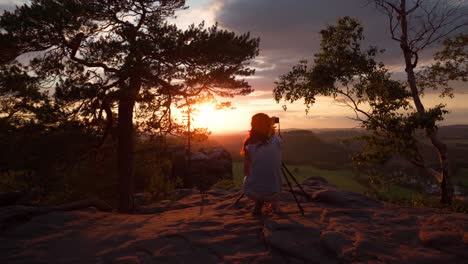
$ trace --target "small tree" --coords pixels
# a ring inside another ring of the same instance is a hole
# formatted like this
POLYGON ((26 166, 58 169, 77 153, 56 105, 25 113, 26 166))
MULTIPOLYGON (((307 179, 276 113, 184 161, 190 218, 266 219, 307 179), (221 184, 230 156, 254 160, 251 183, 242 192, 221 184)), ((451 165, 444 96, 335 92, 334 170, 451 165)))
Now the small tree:
POLYGON ((52 112, 59 111, 64 120, 74 119, 88 126, 97 126, 106 123, 103 134, 107 135, 116 127, 115 135, 118 140, 119 212, 130 212, 134 210, 133 193, 134 111, 138 113, 138 122, 159 131, 171 129, 171 106, 178 100, 188 97, 206 95, 230 96, 248 94, 252 90, 246 81, 237 77, 248 76, 255 72, 248 67, 248 61, 258 54, 258 39, 251 39, 249 34, 237 35, 214 26, 207 29, 202 25, 194 26, 182 31, 168 21, 178 10, 186 9, 184 0, 59 0, 55 1, 33 0, 30 4, 19 7, 13 12, 5 12, 0 18, 0 37, 2 62, 7 64, 6 69, 17 67, 29 76, 36 78, 36 85, 42 90, 51 90, 52 112), (21 64, 14 58, 29 53, 35 57, 31 62, 21 64))
POLYGON ((375 56, 381 52, 373 46, 365 50, 360 46, 363 39, 363 27, 354 19, 346 17, 339 20, 337 24, 321 31, 322 38, 320 51, 315 55, 314 65, 310 68, 307 61, 303 61, 288 73, 280 77, 274 90, 275 99, 278 103, 281 99, 291 102, 304 98, 307 110, 314 104, 317 95, 330 96, 350 107, 355 113, 354 120, 358 121, 360 125, 372 133, 362 137, 366 143, 362 152, 352 158, 359 164, 365 161, 380 162, 387 160, 396 153, 401 155, 414 164, 424 167, 428 173, 436 178, 440 185, 441 202, 448 204, 451 200, 451 193, 449 189, 447 172, 442 165, 440 172, 424 164, 425 159, 422 155, 418 133, 419 128, 425 130, 428 137, 433 138, 437 130, 436 122, 443 119, 443 115, 447 112, 442 104, 430 109, 426 109, 422 112, 411 104, 415 96, 410 83, 392 80, 390 73, 383 64, 376 61, 375 56))
MULTIPOLYGON (((375 0, 376 7, 389 17, 390 32, 392 39, 398 43, 403 53, 407 82, 412 99, 420 119, 425 119, 429 112, 425 107, 421 99, 425 87, 421 81, 419 86, 417 82, 425 78, 417 78, 416 71, 418 66, 420 53, 432 45, 436 44, 450 36, 454 33, 466 31, 468 24, 468 9, 466 6, 466 1, 452 0, 375 0)), ((437 127, 432 128, 430 127, 425 129, 427 138, 429 139, 439 158, 439 167, 438 171, 430 170, 432 175, 436 178, 439 183, 441 195, 441 202, 445 204, 451 203, 453 194, 452 186, 450 182, 448 150, 446 145, 437 137, 437 127)), ((433 86, 433 88, 442 88, 442 96, 449 95, 453 97, 451 90, 448 86, 437 87, 433 86)), ((422 158, 413 164, 429 170, 428 166, 422 158)), ((446 81, 459 79, 461 77, 454 75, 450 76, 446 74, 446 81)), ((450 45, 450 41, 445 43, 450 45)), ((452 69, 455 73, 456 69, 452 69)))

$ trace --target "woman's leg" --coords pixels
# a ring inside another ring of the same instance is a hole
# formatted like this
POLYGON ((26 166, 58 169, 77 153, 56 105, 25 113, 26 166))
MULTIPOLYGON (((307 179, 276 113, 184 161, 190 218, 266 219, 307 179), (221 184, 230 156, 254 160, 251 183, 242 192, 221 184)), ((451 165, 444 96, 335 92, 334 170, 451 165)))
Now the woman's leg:
POLYGON ((256 215, 261 215, 262 213, 262 209, 264 202, 265 201, 259 200, 255 200, 255 206, 253 214, 256 215))

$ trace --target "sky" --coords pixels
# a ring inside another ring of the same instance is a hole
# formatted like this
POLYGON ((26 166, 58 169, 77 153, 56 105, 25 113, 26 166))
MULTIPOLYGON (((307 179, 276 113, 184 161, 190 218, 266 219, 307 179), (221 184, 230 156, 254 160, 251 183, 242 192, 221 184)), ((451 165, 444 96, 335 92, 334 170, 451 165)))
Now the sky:
MULTIPOLYGON (((249 129, 250 117, 257 112, 261 112, 280 117, 282 128, 346 128, 357 127, 358 123, 350 119, 353 115, 353 111, 327 98, 320 96, 307 115, 302 100, 288 106, 287 112, 282 110, 283 103, 276 103, 273 98, 274 81, 281 75, 286 73, 301 59, 312 60, 319 47, 320 42, 319 31, 327 25, 334 24, 338 18, 345 16, 354 17, 361 21, 365 29, 364 33, 366 38, 365 45, 375 45, 387 51, 377 59, 383 61, 397 79, 404 78, 402 54, 397 43, 391 40, 388 28, 388 18, 371 5, 367 4, 368 0, 200 0, 187 0, 188 9, 178 13, 175 23, 183 28, 193 23, 198 24, 204 20, 206 27, 216 23, 222 28, 240 33, 250 32, 252 36, 260 38, 260 55, 250 63, 257 70, 255 75, 247 80, 255 90, 251 95, 227 99, 232 102, 234 110, 215 111, 208 105, 203 106, 195 120, 195 125, 204 126, 215 133, 231 131, 245 131, 249 129)), ((424 96, 423 101, 427 108, 445 102, 450 111, 442 125, 461 124, 468 124, 468 84, 457 85, 455 99, 440 99, 436 93, 429 93, 424 96)), ((0 0, 0 9, 10 9, 26 0, 0 0)), ((420 65, 430 64, 430 59, 437 46, 430 48, 421 55, 420 65)))
MULTIPOLYGON (((260 38, 260 55, 251 63, 256 69, 256 75, 248 81, 256 91, 248 96, 236 97, 232 101, 236 109, 217 115, 213 115, 213 119, 222 121, 227 115, 232 122, 228 125, 216 121, 211 127, 214 131, 248 129, 251 115, 257 112, 262 112, 280 117, 282 128, 346 128, 357 127, 358 123, 350 119, 353 115, 352 110, 341 105, 330 98, 320 97, 307 115, 302 100, 288 106, 287 112, 282 110, 283 103, 277 104, 273 98, 274 81, 281 75, 286 73, 301 59, 313 60, 313 55, 318 52, 320 43, 319 31, 327 25, 334 24, 340 17, 347 16, 354 17, 361 21, 365 29, 365 45, 375 45, 386 50, 379 58, 392 72, 396 79, 404 78, 404 68, 401 51, 397 43, 391 40, 388 28, 388 18, 378 11, 365 0, 206 0, 190 0, 186 3, 191 7, 178 16, 178 24, 183 26, 204 21, 207 26, 216 22, 223 28, 240 33, 250 32, 252 36, 260 38)), ((455 99, 440 99, 437 94, 430 92, 424 96, 423 101, 427 108, 444 102, 450 111, 442 125, 459 124, 468 124, 468 84, 457 84, 455 99)), ((421 57, 420 65, 430 64, 432 55, 437 47, 430 47, 421 57)))

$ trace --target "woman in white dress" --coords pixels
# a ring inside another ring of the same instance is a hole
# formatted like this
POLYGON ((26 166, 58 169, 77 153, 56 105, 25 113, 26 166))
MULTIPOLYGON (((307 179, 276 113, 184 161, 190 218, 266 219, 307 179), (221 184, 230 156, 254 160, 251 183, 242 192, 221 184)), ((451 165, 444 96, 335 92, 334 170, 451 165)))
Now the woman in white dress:
POLYGON ((243 147, 241 153, 245 155, 244 164, 244 182, 243 191, 249 198, 255 201, 254 215, 261 215, 263 206, 265 202, 269 202, 274 213, 280 213, 278 195, 281 191, 282 184, 281 179, 282 175, 281 170, 281 145, 282 141, 281 138, 275 135, 274 121, 267 115, 263 113, 258 113, 253 116, 251 122, 251 129, 247 137, 244 141, 243 147))

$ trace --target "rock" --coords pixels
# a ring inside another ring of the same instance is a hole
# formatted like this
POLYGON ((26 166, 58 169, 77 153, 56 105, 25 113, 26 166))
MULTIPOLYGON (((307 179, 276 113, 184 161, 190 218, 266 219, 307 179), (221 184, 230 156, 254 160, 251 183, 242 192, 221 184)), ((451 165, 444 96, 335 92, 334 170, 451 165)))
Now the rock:
POLYGON ((216 146, 218 147, 202 148, 197 152, 191 154, 190 161, 185 159, 185 154, 179 151, 173 155, 172 179, 181 178, 183 179, 183 188, 191 188, 196 187, 202 191, 206 191, 217 182, 223 179, 233 179, 232 164, 232 159, 228 151, 222 147, 216 146))
POLYGON ((139 205, 147 205, 151 204, 153 197, 150 193, 144 192, 146 193, 138 193, 134 194, 135 203, 139 205))
POLYGON ((98 212, 98 209, 94 207, 90 207, 84 210, 86 210, 86 211, 93 214, 98 212))
POLYGON ((320 248, 320 233, 318 226, 314 228, 310 226, 290 225, 275 226, 270 224, 269 226, 265 226, 264 233, 267 244, 274 249, 290 257, 299 259, 307 263, 336 263, 336 261, 331 260, 320 248))
POLYGON ((113 263, 120 264, 139 264, 141 263, 138 257, 136 256, 122 256, 124 257, 120 257, 114 260, 113 263))
POLYGON ((320 236, 320 241, 323 248, 329 252, 334 256, 338 258, 343 258, 345 254, 344 250, 351 245, 352 245, 352 241, 346 238, 346 236, 342 233, 334 231, 324 231, 320 236))
POLYGON ((230 194, 231 192, 226 190, 220 189, 212 189, 207 192, 208 195, 211 195, 217 197, 230 194))
POLYGON ((452 216, 442 215, 432 215, 423 223, 419 232, 419 238, 422 244, 429 247, 432 247, 441 251, 456 255, 462 256, 468 259, 468 247, 465 240, 468 229, 468 222, 462 222, 452 216))
POLYGON ((230 155, 224 148, 220 147, 209 148, 202 149, 198 152, 191 155, 191 170, 190 172, 193 185, 200 189, 202 191, 208 190, 210 187, 220 180, 225 179, 233 179, 232 164, 232 159, 230 155))
MULTIPOLYGON (((28 263, 40 261, 44 263, 445 263, 466 263, 468 248, 468 215, 427 208, 412 208, 384 205, 364 196, 345 192, 316 178, 303 181, 303 188, 307 193, 314 194, 317 202, 300 201, 306 213, 301 216, 291 195, 286 189, 280 195, 282 215, 274 215, 266 207, 261 217, 252 216, 253 202, 244 197, 236 208, 232 206, 239 194, 233 191, 210 190, 202 201, 199 191, 194 189, 175 190, 174 194, 184 198, 176 201, 167 200, 151 204, 140 214, 125 215, 92 210, 68 211, 50 211, 58 208, 54 208, 8 207, 0 208, 0 223, 6 223, 0 233, 0 263, 28 263)), ((61 209, 78 208, 72 204, 61 209)))
POLYGON ((172 193, 175 200, 179 200, 187 196, 192 195, 200 192, 196 191, 198 190, 192 189, 175 189, 172 193))
POLYGON ((207 155, 203 153, 197 152, 198 153, 193 153, 191 156, 191 158, 192 162, 205 161, 209 158, 208 157, 207 155))
POLYGON ((314 177, 310 177, 303 181, 303 184, 311 186, 318 185, 327 185, 328 183, 328 182, 325 178, 317 176, 312 176, 314 177))
POLYGON ((339 190, 335 188, 328 188, 326 189, 317 191, 313 193, 312 197, 314 201, 328 204, 334 206, 352 208, 379 207, 383 205, 381 202, 366 196, 351 192, 339 190))

